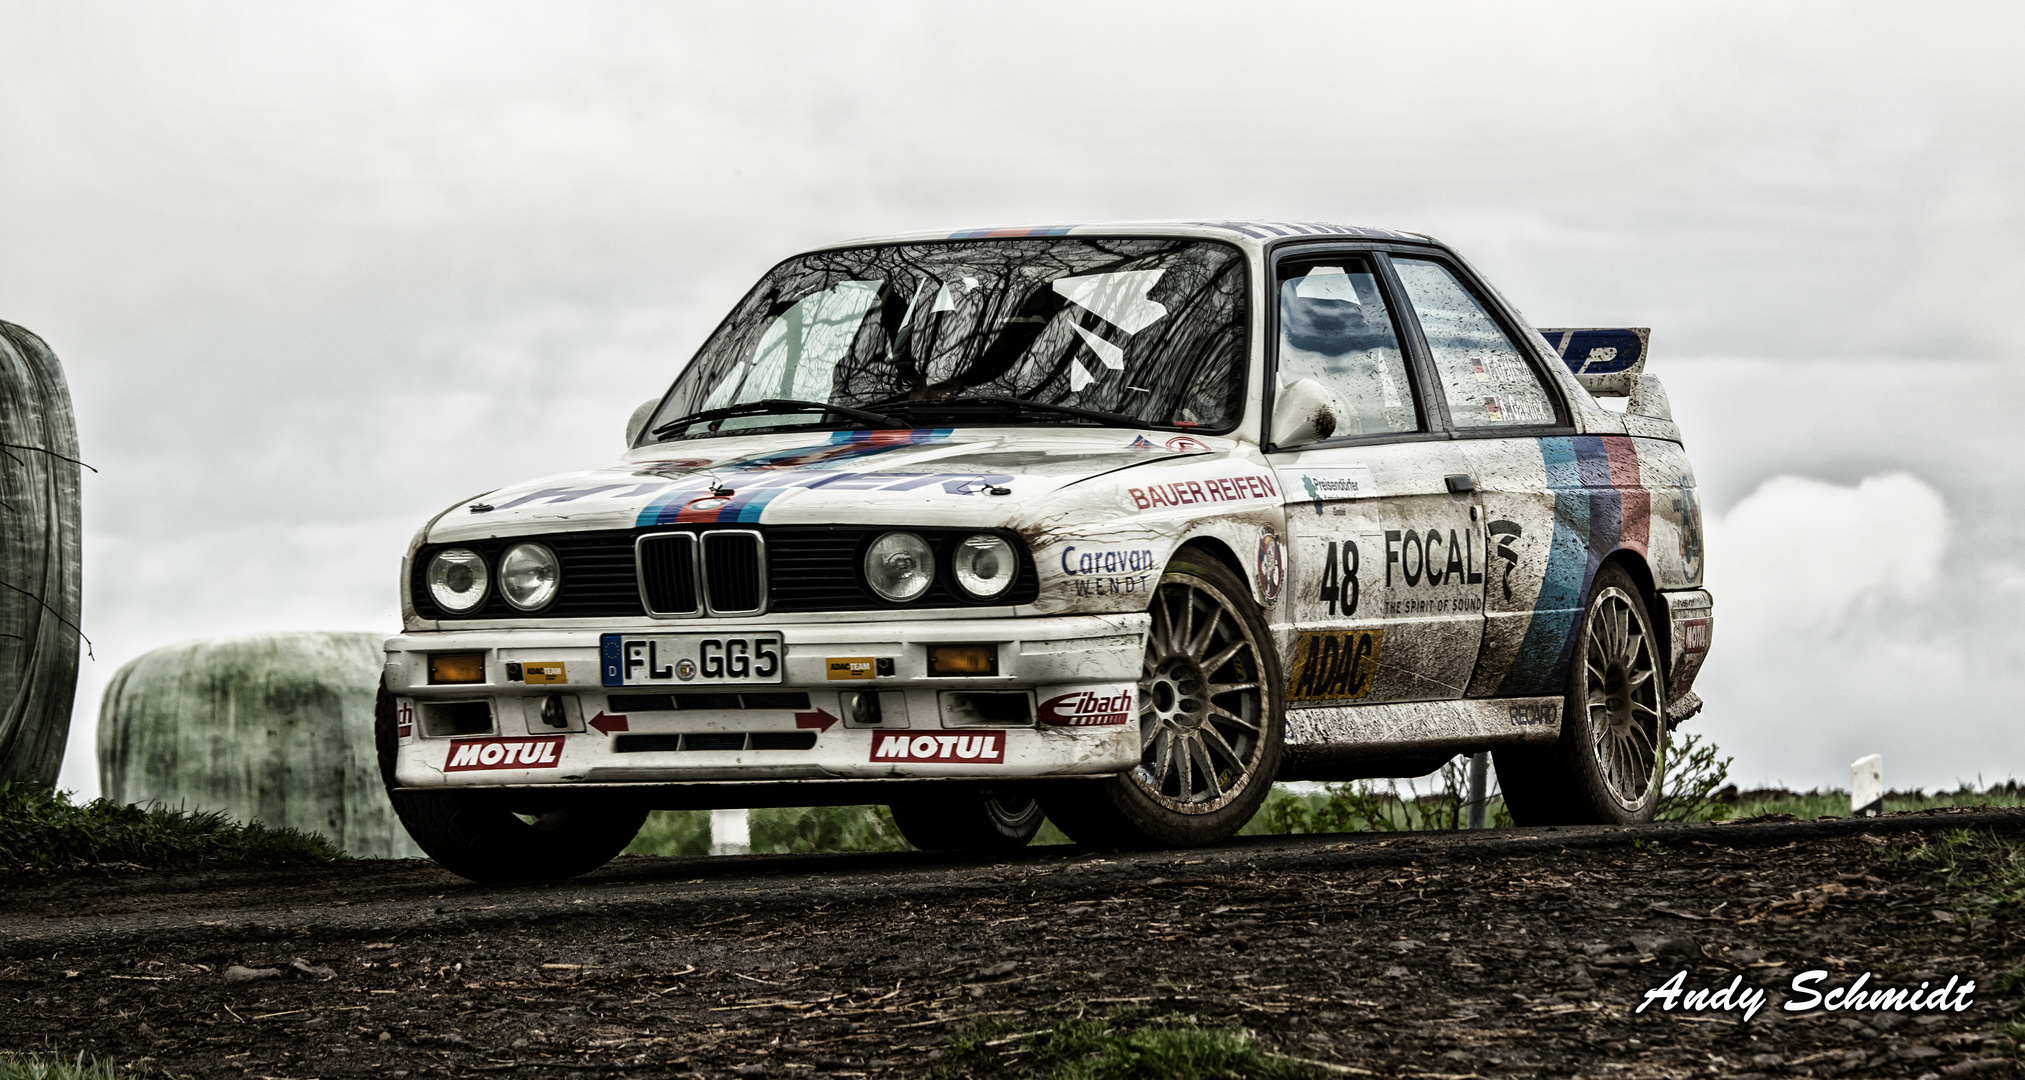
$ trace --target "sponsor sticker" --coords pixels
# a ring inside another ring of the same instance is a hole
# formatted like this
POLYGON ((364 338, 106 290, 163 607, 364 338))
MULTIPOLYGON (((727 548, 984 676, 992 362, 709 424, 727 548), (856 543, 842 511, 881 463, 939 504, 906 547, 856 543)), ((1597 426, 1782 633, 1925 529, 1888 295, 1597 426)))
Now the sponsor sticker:
POLYGON ((1291 491, 1297 483, 1318 515, 1322 514, 1325 502, 1371 497, 1378 492, 1368 465, 1355 464, 1345 466, 1282 471, 1281 477, 1291 491))
POLYGON ((504 738, 453 740, 449 745, 444 766, 444 772, 519 769, 555 768, 558 764, 564 736, 556 735, 521 738, 504 738))
POLYGON ((1378 669, 1384 631, 1379 629, 1345 631, 1303 632, 1298 635, 1287 695, 1289 701, 1324 701, 1363 698, 1369 694, 1378 669))
POLYGON ((904 731, 874 731, 870 754, 871 762, 962 764, 1004 764, 1006 732, 1000 730, 977 731, 959 734, 917 734, 904 731))
POLYGON ((544 662, 522 661, 523 682, 530 684, 560 684, 567 682, 565 664, 561 662, 544 662))
POLYGON ((1066 545, 1059 560, 1063 573, 1071 579, 1070 584, 1076 596, 1098 596, 1150 592, 1152 572, 1159 564, 1152 549, 1097 549, 1066 545))
POLYGON ((414 724, 414 706, 412 700, 400 699, 396 705, 397 738, 403 742, 410 740, 413 736, 414 724))
POLYGON ((1286 580, 1286 558, 1284 545, 1276 530, 1268 526, 1262 529, 1258 545, 1256 573, 1259 591, 1267 604, 1276 603, 1286 580))
POLYGON ((1235 502, 1278 497, 1278 490, 1272 478, 1262 474, 1241 474, 1236 476, 1183 481, 1128 488, 1127 495, 1138 510, 1219 502, 1235 502))
POLYGON ((874 657, 831 657, 826 660, 827 679, 832 681, 843 680, 866 680, 875 678, 874 657))
POLYGON ((1131 717, 1133 709, 1133 691, 1128 690, 1114 695, 1106 695, 1090 691, 1083 691, 1057 696, 1042 702, 1039 709, 1039 719, 1044 725, 1073 727, 1125 725, 1131 717))
POLYGON ((1167 439, 1165 445, 1168 450, 1176 452, 1204 452, 1210 449, 1208 445, 1191 436, 1183 435, 1167 439))
POLYGON ((1712 622, 1710 618, 1686 619, 1683 625, 1683 644, 1684 652, 1690 654, 1706 652, 1710 646, 1712 634, 1712 622))
POLYGON ((1549 725, 1558 723, 1559 703, 1552 701, 1517 702, 1508 705, 1508 720, 1513 726, 1524 727, 1549 725))

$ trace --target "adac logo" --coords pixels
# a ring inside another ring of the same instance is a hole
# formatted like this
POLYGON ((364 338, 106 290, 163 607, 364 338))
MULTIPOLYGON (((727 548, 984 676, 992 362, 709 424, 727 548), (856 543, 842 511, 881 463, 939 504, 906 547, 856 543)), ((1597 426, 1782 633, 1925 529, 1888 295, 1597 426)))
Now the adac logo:
POLYGON ((449 746, 444 767, 444 772, 487 770, 555 768, 558 764, 564 737, 558 735, 521 738, 502 738, 453 741, 449 746))
POLYGON ((1133 707, 1133 692, 1128 690, 1117 695, 1105 695, 1089 691, 1061 695, 1044 701, 1039 708, 1039 719, 1044 725, 1073 727, 1125 725, 1129 721, 1133 707))

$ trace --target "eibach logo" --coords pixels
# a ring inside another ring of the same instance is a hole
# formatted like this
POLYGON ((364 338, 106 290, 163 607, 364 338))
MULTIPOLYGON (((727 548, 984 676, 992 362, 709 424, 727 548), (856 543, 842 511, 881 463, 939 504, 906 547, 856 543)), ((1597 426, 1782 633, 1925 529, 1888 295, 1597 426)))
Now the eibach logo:
POLYGON ((564 736, 557 735, 523 738, 507 738, 452 741, 443 767, 445 772, 484 770, 553 768, 558 765, 564 736))
POLYGON ((1039 708, 1039 718, 1043 724, 1075 727, 1124 725, 1129 721, 1133 705, 1133 693, 1129 690, 1123 693, 1109 696, 1087 691, 1062 695, 1044 701, 1039 708))
POLYGON ((874 762, 966 764, 1003 764, 1005 760, 1005 731, 980 731, 967 734, 917 735, 902 731, 875 731, 869 759, 874 762))
POLYGON ((414 706, 412 702, 407 700, 401 700, 397 705, 396 711, 397 729, 397 738, 402 741, 406 741, 412 738, 414 721, 414 706))

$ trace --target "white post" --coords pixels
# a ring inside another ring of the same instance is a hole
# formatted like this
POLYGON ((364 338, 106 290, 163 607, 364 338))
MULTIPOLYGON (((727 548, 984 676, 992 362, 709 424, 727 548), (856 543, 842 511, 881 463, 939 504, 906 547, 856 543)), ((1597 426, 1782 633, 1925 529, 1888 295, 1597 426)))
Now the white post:
POLYGON ((1882 779, 1882 760, 1880 754, 1872 754, 1854 761, 1851 766, 1851 811, 1853 817, 1873 817, 1882 814, 1884 790, 1882 779))
POLYGON ((710 855, 738 855, 749 854, 751 849, 749 811, 745 809, 712 809, 710 823, 710 855))

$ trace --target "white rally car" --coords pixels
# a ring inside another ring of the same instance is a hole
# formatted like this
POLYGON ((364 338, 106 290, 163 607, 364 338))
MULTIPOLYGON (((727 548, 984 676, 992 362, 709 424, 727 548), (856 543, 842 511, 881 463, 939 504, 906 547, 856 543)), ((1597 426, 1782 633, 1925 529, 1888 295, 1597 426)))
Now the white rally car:
POLYGON ((1644 373, 1645 330, 1534 330, 1451 250, 1425 236, 1328 225, 1204 222, 995 229, 858 241, 789 258, 771 270, 719 325, 665 395, 640 407, 619 464, 498 489, 448 508, 419 530, 403 569, 404 633, 390 640, 377 725, 382 767, 393 802, 419 845, 452 871, 481 881, 559 877, 595 868, 624 848, 650 809, 887 803, 910 841, 932 849, 1026 844, 1045 815, 1076 841, 1108 847, 1200 844, 1230 836, 1256 811, 1274 780, 1423 775, 1457 753, 1494 750, 1506 801, 1520 823, 1640 821, 1654 814, 1667 730, 1700 708, 1692 689, 1713 629, 1694 477, 1658 380, 1644 373))

